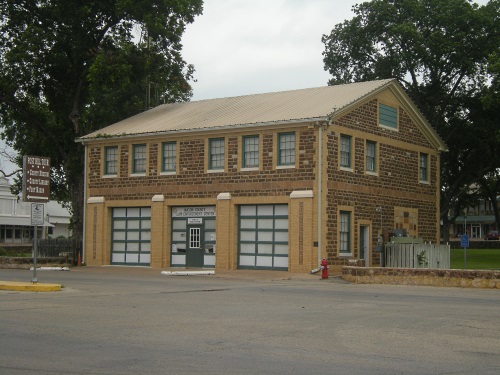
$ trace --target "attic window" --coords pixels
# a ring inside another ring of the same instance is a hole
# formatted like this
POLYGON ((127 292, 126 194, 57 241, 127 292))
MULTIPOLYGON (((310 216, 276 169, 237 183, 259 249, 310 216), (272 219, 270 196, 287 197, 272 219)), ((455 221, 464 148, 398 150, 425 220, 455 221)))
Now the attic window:
POLYGON ((392 129, 398 129, 398 122, 397 109, 383 104, 379 104, 379 125, 391 128, 392 129))

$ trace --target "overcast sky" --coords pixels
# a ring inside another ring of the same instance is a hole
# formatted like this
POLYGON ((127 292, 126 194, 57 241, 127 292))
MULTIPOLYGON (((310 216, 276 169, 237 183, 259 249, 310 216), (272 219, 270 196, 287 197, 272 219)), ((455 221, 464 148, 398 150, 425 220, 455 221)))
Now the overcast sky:
MULTIPOLYGON (((195 78, 197 82, 192 83, 194 94, 192 100, 197 100, 325 86, 330 76, 324 70, 322 59, 324 45, 321 40, 323 34, 329 34, 335 25, 353 17, 352 6, 363 1, 347 0, 204 0, 204 10, 202 15, 195 18, 194 23, 187 26, 183 39, 183 47, 182 54, 186 62, 195 66, 195 78)), ((0 165, 7 171, 11 171, 14 167, 0 156, 0 165)), ((485 4, 488 0, 475 0, 480 4, 485 4)))
POLYGON ((323 67, 322 56, 324 45, 321 40, 323 34, 329 34, 335 25, 353 17, 351 8, 357 1, 349 0, 205 0, 203 15, 196 18, 193 24, 188 25, 183 40, 183 59, 196 67, 193 100, 251 94, 322 86, 326 85, 329 78, 323 67))

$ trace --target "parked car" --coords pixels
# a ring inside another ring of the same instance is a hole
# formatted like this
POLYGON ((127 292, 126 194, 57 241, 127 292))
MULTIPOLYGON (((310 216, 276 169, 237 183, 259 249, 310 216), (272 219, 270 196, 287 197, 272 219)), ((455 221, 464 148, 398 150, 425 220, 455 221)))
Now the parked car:
POLYGON ((491 231, 485 236, 485 240, 498 240, 500 239, 500 235, 498 231, 491 231))

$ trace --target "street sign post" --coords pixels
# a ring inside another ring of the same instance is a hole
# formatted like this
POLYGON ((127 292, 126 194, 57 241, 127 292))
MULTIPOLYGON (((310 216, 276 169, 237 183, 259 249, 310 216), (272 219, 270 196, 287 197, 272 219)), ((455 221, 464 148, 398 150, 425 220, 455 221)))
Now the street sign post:
MULTIPOLYGON (((37 156, 29 156, 25 155, 23 158, 23 173, 22 196, 23 201, 28 202, 48 202, 50 197, 50 158, 37 156)), ((37 264, 37 241, 38 225, 44 225, 44 203, 33 203, 31 209, 31 224, 34 228, 33 263, 34 262, 32 283, 38 283, 36 272, 37 264)))
POLYGON ((33 261, 34 265, 33 269, 34 269, 32 281, 34 283, 38 282, 36 273, 37 263, 37 239, 38 225, 44 225, 44 203, 32 203, 31 208, 31 223, 34 227, 34 233, 33 256, 33 261))
POLYGON ((23 201, 28 202, 48 202, 50 195, 50 158, 35 156, 23 156, 23 201))
POLYGON ((466 248, 469 247, 469 236, 466 234, 462 235, 461 236, 461 247, 465 248, 464 249, 464 269, 466 269, 466 248))

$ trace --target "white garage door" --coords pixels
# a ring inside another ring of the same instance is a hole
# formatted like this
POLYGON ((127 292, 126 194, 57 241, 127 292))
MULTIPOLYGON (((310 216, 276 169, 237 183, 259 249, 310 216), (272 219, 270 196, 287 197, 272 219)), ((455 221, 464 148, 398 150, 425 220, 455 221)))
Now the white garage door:
POLYGON ((151 221, 151 211, 150 207, 135 207, 131 208, 114 208, 112 216, 112 230, 111 253, 111 264, 118 265, 150 266, 150 260, 151 221))
POLYGON ((238 268, 245 269, 259 269, 288 270, 288 205, 243 205, 239 207, 239 227, 238 268))

